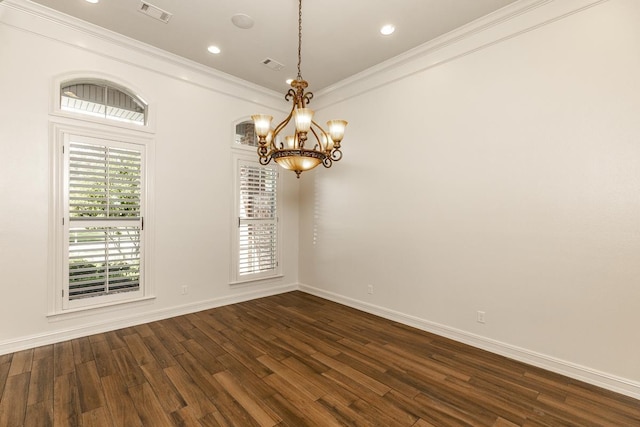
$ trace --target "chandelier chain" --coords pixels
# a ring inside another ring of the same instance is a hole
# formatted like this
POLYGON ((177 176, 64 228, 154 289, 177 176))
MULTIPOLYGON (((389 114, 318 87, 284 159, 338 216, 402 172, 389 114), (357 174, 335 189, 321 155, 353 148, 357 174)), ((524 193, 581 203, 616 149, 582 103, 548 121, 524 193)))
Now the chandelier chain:
POLYGON ((301 55, 302 33, 302 0, 299 0, 299 17, 298 15, 299 20, 298 25, 299 23, 298 30, 298 62, 297 66, 298 72, 297 78, 298 80, 302 80, 301 71, 301 55))

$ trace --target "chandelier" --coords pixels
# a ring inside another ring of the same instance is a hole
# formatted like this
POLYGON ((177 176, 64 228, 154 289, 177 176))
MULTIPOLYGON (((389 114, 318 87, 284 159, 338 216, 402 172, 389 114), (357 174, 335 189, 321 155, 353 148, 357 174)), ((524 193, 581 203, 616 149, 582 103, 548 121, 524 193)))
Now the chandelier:
POLYGON ((257 150, 260 164, 267 165, 272 159, 283 168, 294 171, 298 178, 303 171, 311 170, 321 163, 327 168, 331 167, 334 161, 339 161, 342 157, 340 146, 347 122, 343 120, 331 120, 327 122, 328 133, 313 120, 314 111, 306 107, 313 97, 313 92, 304 92, 309 83, 301 77, 302 14, 302 0, 299 0, 298 29, 298 51, 297 78, 291 82, 291 87, 285 95, 285 100, 292 103, 292 108, 287 117, 274 128, 271 127, 272 116, 261 114, 251 116, 254 123, 259 145, 257 150), (282 137, 280 134, 293 118, 295 126, 294 134, 282 137))

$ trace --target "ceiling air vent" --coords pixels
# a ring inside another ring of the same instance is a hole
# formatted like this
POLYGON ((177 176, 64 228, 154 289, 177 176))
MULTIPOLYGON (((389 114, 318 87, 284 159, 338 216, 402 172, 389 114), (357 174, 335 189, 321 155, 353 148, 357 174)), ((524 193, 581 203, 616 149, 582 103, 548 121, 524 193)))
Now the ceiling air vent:
POLYGON ((284 67, 284 65, 270 58, 267 58, 262 61, 262 64, 271 69, 271 70, 278 71, 282 70, 284 67))
POLYGON ((155 19, 163 22, 167 24, 172 16, 172 14, 159 8, 144 1, 141 1, 139 6, 138 11, 147 15, 155 19))

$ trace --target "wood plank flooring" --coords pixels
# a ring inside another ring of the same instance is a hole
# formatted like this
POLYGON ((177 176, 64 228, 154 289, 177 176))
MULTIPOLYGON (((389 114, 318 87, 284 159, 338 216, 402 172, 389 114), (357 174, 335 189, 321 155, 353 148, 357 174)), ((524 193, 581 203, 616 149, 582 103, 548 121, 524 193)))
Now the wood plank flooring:
POLYGON ((0 356, 0 427, 28 426, 152 426, 416 426, 640 426, 640 401, 617 394, 299 292, 293 292, 0 356))

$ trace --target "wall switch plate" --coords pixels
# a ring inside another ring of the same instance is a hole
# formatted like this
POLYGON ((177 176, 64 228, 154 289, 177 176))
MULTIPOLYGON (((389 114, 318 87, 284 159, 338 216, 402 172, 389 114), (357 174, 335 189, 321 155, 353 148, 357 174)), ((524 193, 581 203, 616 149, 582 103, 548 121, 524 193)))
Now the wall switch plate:
POLYGON ((477 322, 480 323, 485 323, 485 312, 483 311, 477 311, 477 322))
POLYGON ((367 288, 367 293, 369 294, 373 294, 374 288, 373 290, 373 285, 368 285, 367 288))

